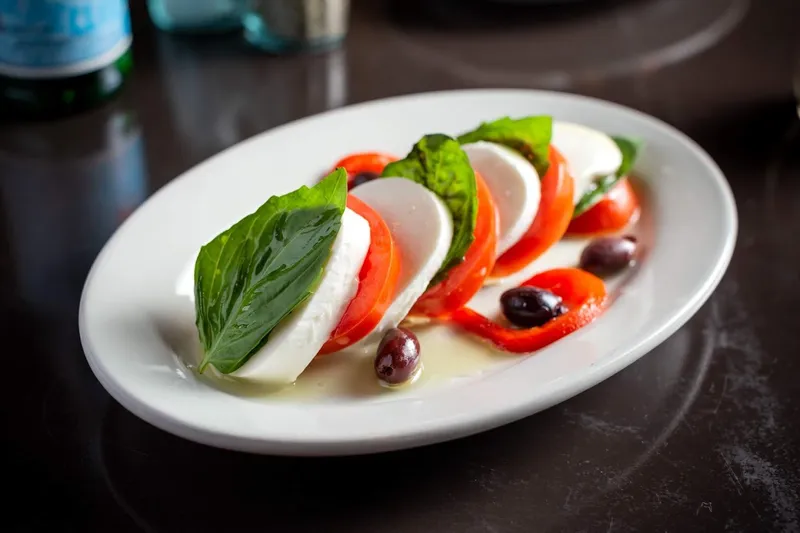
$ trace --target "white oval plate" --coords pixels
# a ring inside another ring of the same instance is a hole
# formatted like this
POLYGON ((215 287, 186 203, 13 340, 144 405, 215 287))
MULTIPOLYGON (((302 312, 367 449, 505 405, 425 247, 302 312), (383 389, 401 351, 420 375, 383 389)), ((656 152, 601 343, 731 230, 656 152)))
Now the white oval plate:
POLYGON ((111 395, 134 414, 163 430, 209 445, 252 452, 294 455, 329 455, 367 453, 418 446, 473 434, 528 416, 574 396, 628 366, 683 325, 710 295, 725 271, 734 247, 737 225, 734 200, 722 173, 708 155, 683 134, 654 118, 614 104, 575 95, 521 90, 469 90, 413 95, 360 104, 304 119, 251 138, 197 166, 158 191, 120 227, 99 255, 86 281, 80 309, 80 336, 91 368, 111 395), (613 133, 643 138, 647 146, 635 169, 648 193, 647 214, 651 221, 648 256, 619 292, 613 305, 597 321, 530 357, 521 357, 487 370, 474 379, 462 379, 427 387, 412 387, 403 392, 316 400, 256 398, 233 394, 209 385, 184 366, 169 333, 172 327, 192 332, 191 306, 178 281, 202 244, 272 196, 312 183, 343 155, 362 150, 385 150, 402 156, 423 133, 440 132, 455 134, 475 127, 481 120, 544 113, 613 133))

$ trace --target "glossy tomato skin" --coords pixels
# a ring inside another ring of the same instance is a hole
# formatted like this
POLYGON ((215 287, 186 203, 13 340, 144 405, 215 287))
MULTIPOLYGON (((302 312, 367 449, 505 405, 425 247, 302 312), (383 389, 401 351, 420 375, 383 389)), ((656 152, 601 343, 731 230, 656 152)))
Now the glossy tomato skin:
POLYGON ((395 244, 388 227, 378 213, 356 197, 349 195, 347 201, 347 207, 365 218, 370 226, 370 246, 359 274, 359 286, 355 296, 351 301, 338 325, 320 351, 320 354, 332 353, 350 346, 368 335, 379 323, 395 296, 401 265, 400 249, 395 244))
POLYGON ((448 272, 444 280, 427 290, 412 309, 412 314, 434 317, 445 316, 465 305, 480 289, 494 266, 497 241, 497 214, 495 204, 487 185, 481 176, 476 172, 478 204, 478 212, 473 244, 468 249, 462 262, 448 272))
POLYGON ((349 189, 359 184, 354 182, 359 175, 366 175, 371 174, 379 176, 388 164, 397 160, 398 158, 391 154, 380 152, 362 152, 348 155, 337 162, 333 168, 344 168, 348 176, 348 189, 349 189))
POLYGON ((532 224, 520 241, 498 258, 490 277, 498 278, 508 276, 520 271, 540 256, 563 237, 570 223, 574 209, 573 200, 574 181, 567 169, 567 163, 563 156, 555 147, 550 146, 550 167, 541 180, 541 200, 536 216, 532 224))
POLYGON ((585 212, 571 221, 567 233, 571 235, 582 236, 592 236, 618 232, 635 222, 640 213, 640 205, 636 193, 627 178, 619 181, 600 201, 585 212))

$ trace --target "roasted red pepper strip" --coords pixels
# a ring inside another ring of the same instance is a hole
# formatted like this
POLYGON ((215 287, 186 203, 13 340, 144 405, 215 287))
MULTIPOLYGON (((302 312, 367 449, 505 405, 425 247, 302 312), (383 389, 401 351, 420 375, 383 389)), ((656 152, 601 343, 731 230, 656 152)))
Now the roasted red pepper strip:
POLYGON ((494 322, 473 310, 466 307, 459 309, 450 316, 451 321, 467 331, 489 341, 501 350, 516 353, 529 353, 540 349, 558 340, 591 322, 601 314, 606 305, 607 298, 605 286, 601 279, 585 271, 575 268, 561 268, 539 273, 522 284, 524 286, 533 286, 550 291, 561 297, 568 312, 548 322, 543 326, 529 329, 514 329, 505 327, 494 322))

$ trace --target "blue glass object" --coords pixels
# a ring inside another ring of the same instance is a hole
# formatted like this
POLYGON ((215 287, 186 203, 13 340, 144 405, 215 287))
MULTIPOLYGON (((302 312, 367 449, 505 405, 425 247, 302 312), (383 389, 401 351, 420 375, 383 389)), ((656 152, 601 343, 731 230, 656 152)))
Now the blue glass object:
POLYGON ((148 10, 155 25, 165 31, 187 33, 217 33, 235 30, 241 27, 242 0, 148 0, 148 10))
POLYGON ((255 47, 274 53, 281 53, 329 49, 338 47, 347 35, 350 4, 349 0, 249 0, 243 13, 243 22, 247 41, 255 47))

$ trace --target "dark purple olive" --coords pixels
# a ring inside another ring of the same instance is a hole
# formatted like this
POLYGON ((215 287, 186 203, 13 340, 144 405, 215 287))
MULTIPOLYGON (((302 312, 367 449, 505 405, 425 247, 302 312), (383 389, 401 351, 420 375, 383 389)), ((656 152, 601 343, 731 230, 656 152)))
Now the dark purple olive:
POLYGON ((364 171, 354 175, 349 184, 349 189, 352 189, 362 184, 366 183, 375 179, 379 177, 378 173, 368 171, 364 171))
POLYGON ((400 384, 410 379, 419 365, 420 355, 420 344, 415 334, 406 328, 395 328, 388 330, 379 344, 374 364, 376 374, 378 378, 389 384, 394 385, 400 384))
POLYGON ((602 237, 594 240, 586 246, 581 255, 579 265, 582 269, 601 277, 616 274, 630 265, 634 262, 638 246, 636 237, 631 236, 623 237, 602 237))
POLYGON ((502 311, 508 321, 517 327, 528 328, 538 327, 565 313, 567 310, 562 303, 562 298, 548 291, 534 287, 523 286, 511 289, 503 293, 500 299, 502 311))

